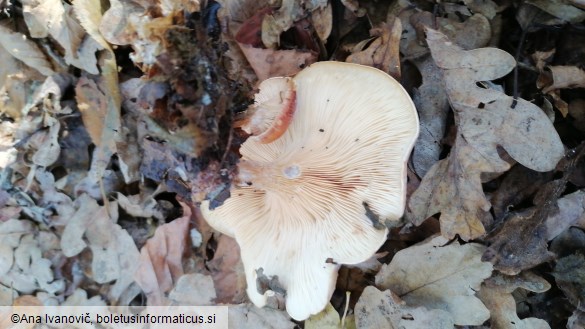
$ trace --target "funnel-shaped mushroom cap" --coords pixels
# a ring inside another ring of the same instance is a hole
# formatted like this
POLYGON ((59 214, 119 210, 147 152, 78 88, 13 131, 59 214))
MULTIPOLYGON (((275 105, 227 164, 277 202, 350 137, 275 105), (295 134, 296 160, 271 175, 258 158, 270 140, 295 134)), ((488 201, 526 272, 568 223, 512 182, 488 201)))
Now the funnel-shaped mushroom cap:
POLYGON ((286 308, 292 317, 300 321, 321 311, 329 301, 335 285, 339 264, 354 264, 364 261, 373 255, 386 239, 387 229, 383 222, 400 219, 405 205, 406 163, 418 133, 417 113, 411 100, 400 84, 388 75, 374 68, 353 64, 334 62, 319 62, 303 70, 293 79, 296 86, 296 111, 288 128, 281 137, 266 145, 249 138, 241 147, 242 158, 238 166, 240 184, 233 187, 230 198, 220 207, 210 211, 208 202, 202 203, 202 211, 208 222, 220 231, 235 237, 241 248, 242 260, 246 271, 248 296, 258 306, 265 305, 268 294, 257 288, 257 269, 269 278, 277 276, 280 284, 286 291, 286 308))

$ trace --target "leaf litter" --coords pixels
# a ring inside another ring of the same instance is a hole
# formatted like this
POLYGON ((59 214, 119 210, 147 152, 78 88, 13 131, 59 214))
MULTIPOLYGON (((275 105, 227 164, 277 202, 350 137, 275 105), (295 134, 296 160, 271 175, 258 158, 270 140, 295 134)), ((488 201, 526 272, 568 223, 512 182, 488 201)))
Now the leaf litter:
POLYGON ((585 129, 585 50, 581 42, 585 8, 579 1, 447 1, 401 0, 390 3, 375 1, 179 1, 123 0, 99 1, 0 1, 0 243, 0 305, 167 305, 230 305, 230 328, 453 328, 460 325, 481 328, 582 328, 585 321, 583 305, 585 229, 583 140, 585 129), (293 75, 312 63, 326 60, 346 61, 377 67, 398 79, 414 99, 422 129, 410 162, 408 202, 402 228, 394 228, 376 257, 366 263, 341 269, 334 295, 325 310, 304 322, 293 322, 278 302, 260 310, 247 300, 245 275, 236 241, 209 228, 196 209, 204 199, 219 207, 228 197, 239 155, 238 148, 247 136, 232 126, 251 104, 257 83, 272 76, 293 75), (544 305, 553 301, 560 306, 554 311, 544 305))

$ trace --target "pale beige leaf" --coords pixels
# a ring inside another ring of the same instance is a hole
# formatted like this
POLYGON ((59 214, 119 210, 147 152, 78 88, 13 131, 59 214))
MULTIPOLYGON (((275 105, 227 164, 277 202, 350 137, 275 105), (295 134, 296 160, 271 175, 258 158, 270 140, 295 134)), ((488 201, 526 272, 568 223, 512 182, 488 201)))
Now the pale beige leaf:
POLYGON ((14 259, 13 251, 12 247, 6 244, 0 244, 0 276, 1 276, 7 273, 12 267, 14 259))
POLYGON ((395 293, 411 307, 424 307, 428 309, 440 309, 449 312, 457 325, 479 325, 489 318, 489 312, 475 295, 483 280, 491 275, 492 264, 480 261, 485 247, 479 244, 471 243, 460 245, 457 241, 447 244, 449 241, 440 236, 402 250, 396 254, 389 265, 385 265, 376 276, 376 285, 383 289, 389 289, 395 293))
POLYGON ((571 226, 574 225, 578 226, 578 223, 585 223, 585 190, 580 190, 573 193, 568 194, 557 200, 558 212, 554 213, 545 220, 545 221, 548 242, 556 237, 571 226))
POLYGON ((48 32, 65 50, 65 59, 68 64, 74 65, 82 69, 86 69, 75 60, 80 58, 78 51, 83 42, 85 33, 83 29, 72 13, 71 8, 68 4, 63 4, 62 0, 45 0, 39 2, 34 6, 27 6, 26 12, 33 16, 39 24, 43 24, 48 32))
POLYGON ((251 304, 241 304, 229 307, 228 312, 230 327, 230 329, 292 329, 298 326, 293 322, 285 311, 277 310, 269 308, 259 308, 251 304))
POLYGON ((103 49, 110 49, 108 44, 100 33, 99 28, 102 19, 102 15, 101 0, 86 0, 84 1, 77 1, 73 2, 74 11, 81 25, 89 35, 99 43, 103 49))
POLYGON ((331 32, 333 23, 332 16, 332 6, 329 2, 324 8, 318 8, 313 11, 311 17, 312 23, 319 38, 319 39, 325 43, 331 32))
POLYGON ((42 74, 48 76, 54 74, 52 66, 42 51, 38 48, 36 44, 30 40, 23 34, 15 32, 0 24, 0 45, 15 58, 38 71, 42 74))
POLYGON ((68 219, 68 223, 66 225, 61 238, 61 248, 65 256, 72 257, 80 253, 87 245, 83 238, 83 236, 94 214, 98 212, 100 207, 95 200, 91 198, 86 194, 82 194, 77 198, 76 202, 79 206, 72 218, 68 219))
POLYGON ((491 315, 490 320, 491 328, 504 329, 551 329, 545 320, 534 318, 520 319, 516 313, 516 303, 512 295, 513 290, 520 288, 533 292, 541 293, 551 288, 550 284, 542 278, 530 273, 524 273, 517 276, 507 276, 499 274, 485 281, 477 295, 490 311, 491 315))
POLYGON ((169 293, 169 299, 179 305, 191 305, 195 306, 208 305, 215 305, 216 294, 213 280, 211 276, 198 273, 184 274, 179 278, 173 289, 169 293))
POLYGON ((13 248, 17 247, 19 243, 21 238, 24 234, 31 233, 33 229, 33 226, 31 222, 27 220, 10 219, 0 223, 0 239, 1 243, 9 246, 13 248))
POLYGON ((88 298, 87 291, 80 289, 76 289, 60 306, 106 306, 107 304, 103 301, 99 295, 93 296, 92 298, 88 298))
POLYGON ((454 324, 450 314, 446 311, 437 309, 429 310, 423 307, 414 308, 409 306, 395 294, 389 290, 381 291, 372 286, 368 286, 364 290, 360 298, 355 307, 357 329, 376 329, 380 328, 397 329, 415 329, 419 328, 434 329, 443 329, 454 328, 454 324))
POLYGON ((46 131, 42 139, 42 141, 37 150, 33 155, 32 159, 33 163, 39 166, 43 167, 47 167, 55 162, 59 157, 61 149, 58 139, 59 139, 60 122, 57 120, 47 116, 47 122, 50 126, 48 131, 46 131))

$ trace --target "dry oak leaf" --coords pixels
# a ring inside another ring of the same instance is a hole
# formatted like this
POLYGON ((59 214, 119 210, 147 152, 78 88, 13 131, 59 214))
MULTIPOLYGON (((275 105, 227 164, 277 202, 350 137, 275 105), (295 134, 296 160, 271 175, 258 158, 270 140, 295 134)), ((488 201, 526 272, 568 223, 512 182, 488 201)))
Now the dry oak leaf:
POLYGON ((389 290, 381 291, 372 286, 368 286, 364 290, 360 298, 355 307, 356 324, 358 329, 376 329, 380 328, 397 329, 415 329, 419 328, 434 329, 443 329, 454 328, 454 324, 450 314, 446 311, 438 309, 429 310, 423 307, 411 308, 395 294, 389 290))
POLYGON ((564 148, 550 120, 537 106, 522 99, 514 99, 496 90, 480 88, 475 83, 500 78, 512 70, 515 65, 514 57, 497 48, 480 48, 466 52, 448 40, 446 36, 432 29, 427 29, 427 42, 437 66, 441 69, 446 92, 455 115, 455 122, 457 126, 457 136, 449 157, 436 163, 426 174, 420 186, 410 199, 408 216, 416 224, 422 223, 426 218, 440 212, 441 232, 445 237, 452 238, 458 233, 464 241, 479 237, 485 233, 484 225, 491 223, 490 204, 483 193, 481 173, 499 173, 509 170, 510 164, 501 158, 497 147, 502 147, 512 158, 528 168, 537 171, 551 171, 563 156, 564 148))
POLYGON ((389 265, 385 265, 376 276, 376 286, 382 289, 389 289, 395 293, 411 307, 424 307, 430 310, 437 309, 449 312, 455 325, 480 325, 489 318, 489 311, 475 295, 483 280, 491 276, 492 270, 492 264, 480 261, 485 248, 482 244, 470 243, 461 246, 457 240, 449 244, 448 240, 441 236, 437 236, 426 240, 421 243, 399 251, 394 257, 389 265))
POLYGON ((516 302, 512 294, 516 289, 521 288, 532 292, 541 293, 547 291, 551 286, 547 281, 540 277, 529 272, 525 272, 517 276, 509 276, 498 274, 491 278, 485 281, 477 295, 491 312, 490 322, 491 328, 504 329, 551 329, 545 320, 535 318, 530 318, 520 319, 516 313, 516 302))

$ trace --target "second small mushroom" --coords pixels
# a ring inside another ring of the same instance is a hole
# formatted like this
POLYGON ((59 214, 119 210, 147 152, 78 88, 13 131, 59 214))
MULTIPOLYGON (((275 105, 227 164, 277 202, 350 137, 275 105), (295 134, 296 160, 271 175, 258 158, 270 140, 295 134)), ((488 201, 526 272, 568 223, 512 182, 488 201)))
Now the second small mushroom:
MULTIPOLYGON (((292 104, 290 88, 294 88, 294 117, 283 126, 268 125, 258 134, 276 127, 277 137, 269 142, 262 138, 249 138, 240 149, 242 157, 238 166, 239 176, 231 191, 231 197, 221 206, 211 210, 207 201, 200 206, 205 218, 216 229, 235 238, 240 246, 247 282, 247 293, 253 303, 262 308, 274 292, 260 286, 261 279, 273 279, 284 291, 287 311, 295 320, 303 320, 321 311, 327 304, 333 292, 340 264, 355 264, 370 258, 386 240, 388 224, 402 217, 405 205, 406 163, 418 134, 418 117, 412 101, 400 84, 384 72, 367 66, 337 62, 318 62, 288 80, 294 84, 283 89, 276 104, 292 104)), ((276 79, 281 85, 286 86, 283 80, 276 79)))

